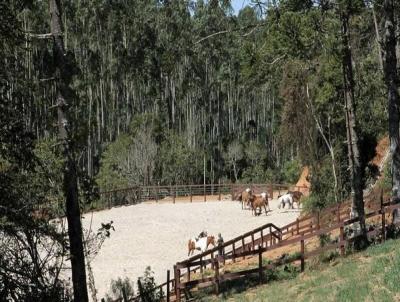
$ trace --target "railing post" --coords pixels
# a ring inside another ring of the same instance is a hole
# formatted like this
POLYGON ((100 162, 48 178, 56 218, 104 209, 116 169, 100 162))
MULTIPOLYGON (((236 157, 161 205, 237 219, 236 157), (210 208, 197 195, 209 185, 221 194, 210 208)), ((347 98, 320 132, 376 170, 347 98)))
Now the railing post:
POLYGON ((215 294, 218 295, 219 293, 219 262, 217 257, 216 259, 214 259, 215 278, 215 294))
POLYGON ((299 220, 297 217, 296 222, 297 234, 299 234, 299 220))
POLYGON ((170 302, 170 270, 167 270, 167 277, 166 292, 166 302, 170 302))
POLYGON ((264 244, 264 238, 263 234, 263 230, 262 228, 260 232, 261 240, 261 246, 265 245, 264 244))
POLYGON ((220 181, 219 179, 218 187, 218 191, 219 195, 218 200, 221 201, 221 186, 220 181))
POLYGON ((175 193, 173 189, 173 187, 171 184, 170 189, 170 195, 172 195, 173 203, 175 203, 175 193))
POLYGON ((175 289, 175 294, 176 298, 175 301, 179 302, 181 301, 180 286, 180 270, 176 267, 178 266, 174 265, 175 289))
POLYGON ((262 258, 262 248, 260 244, 258 247, 258 252, 259 268, 259 283, 262 284, 263 277, 263 273, 262 258))
MULTIPOLYGON (((242 253, 246 252, 245 251, 245 248, 244 237, 242 237, 242 253)), ((243 254, 243 259, 245 259, 245 257, 243 254)))
POLYGON ((381 209, 382 231, 382 241, 385 241, 386 239, 386 224, 385 209, 383 203, 383 191, 381 194, 380 201, 381 205, 381 209))
POLYGON ((204 201, 205 203, 207 199, 206 196, 206 186, 204 182, 203 187, 204 201))
POLYGON ((190 191, 190 202, 192 202, 192 187, 193 186, 189 185, 190 191))
POLYGON ((235 242, 232 243, 232 248, 233 262, 236 262, 235 255, 235 242))
POLYGON ((345 253, 344 244, 343 246, 344 236, 344 228, 342 225, 340 228, 340 254, 342 257, 345 253))
POLYGON ((301 256, 301 272, 305 271, 304 270, 305 264, 305 254, 304 239, 301 239, 301 252, 300 250, 301 256))

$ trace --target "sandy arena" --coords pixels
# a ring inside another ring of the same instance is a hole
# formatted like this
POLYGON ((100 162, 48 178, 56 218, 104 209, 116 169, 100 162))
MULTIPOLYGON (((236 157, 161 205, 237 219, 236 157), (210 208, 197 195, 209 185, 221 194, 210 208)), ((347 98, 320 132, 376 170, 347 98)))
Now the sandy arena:
POLYGON ((285 225, 295 220, 301 212, 297 209, 289 210, 277 209, 277 200, 270 201, 271 212, 256 217, 252 216, 250 210, 241 210, 240 202, 209 200, 205 202, 196 202, 158 203, 145 203, 86 214, 83 222, 85 229, 89 227, 92 217, 92 230, 96 231, 102 222, 114 221, 115 232, 107 239, 97 257, 93 260, 92 265, 96 286, 98 290, 98 298, 102 298, 109 289, 111 279, 127 276, 136 283, 137 278, 143 275, 146 266, 151 266, 157 283, 166 282, 166 269, 171 269, 176 262, 187 258, 187 243, 188 239, 198 235, 202 230, 206 230, 209 234, 216 235, 221 232, 225 242, 243 233, 267 223, 271 222, 279 226, 285 225))

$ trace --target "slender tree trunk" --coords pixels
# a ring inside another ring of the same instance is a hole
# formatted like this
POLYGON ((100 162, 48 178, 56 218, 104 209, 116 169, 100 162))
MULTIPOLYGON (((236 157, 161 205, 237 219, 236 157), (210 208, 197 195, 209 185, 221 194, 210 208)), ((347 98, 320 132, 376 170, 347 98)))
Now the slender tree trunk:
POLYGON ((65 161, 63 180, 64 184, 64 192, 66 199, 66 213, 68 224, 68 232, 70 244, 70 253, 74 294, 74 301, 79 302, 84 302, 88 301, 85 266, 85 262, 82 237, 82 227, 80 217, 80 210, 79 205, 76 164, 71 144, 69 132, 72 128, 68 118, 67 112, 68 106, 67 99, 70 94, 69 84, 71 79, 71 75, 67 65, 67 59, 62 36, 61 9, 60 0, 50 0, 51 28, 51 32, 53 36, 53 49, 55 58, 57 85, 58 124, 60 140, 62 144, 65 161))
POLYGON ((344 97, 345 101, 346 126, 348 151, 349 166, 351 177, 352 212, 355 215, 359 217, 361 232, 362 235, 361 242, 367 243, 364 207, 363 194, 362 171, 360 156, 360 152, 358 144, 358 136, 356 124, 355 99, 354 88, 354 79, 352 63, 352 54, 350 46, 349 20, 349 16, 348 12, 341 12, 342 34, 343 51, 342 56, 343 73, 344 79, 345 93, 344 97))
POLYGON ((372 8, 372 12, 373 16, 375 31, 376 35, 376 39, 378 50, 378 59, 380 68, 383 70, 383 63, 382 52, 381 43, 380 45, 381 38, 379 32, 379 28, 376 16, 375 9, 375 4, 372 8))
MULTIPOLYGON (((392 201, 396 203, 400 202, 400 155, 399 136, 400 114, 399 110, 400 102, 398 87, 399 80, 397 72, 396 41, 396 35, 395 33, 396 27, 394 15, 394 0, 385 0, 384 3, 385 30, 384 43, 384 76, 388 94, 389 131, 391 161, 392 181, 392 201)), ((394 217, 397 221, 399 217, 398 211, 394 211, 394 217)))

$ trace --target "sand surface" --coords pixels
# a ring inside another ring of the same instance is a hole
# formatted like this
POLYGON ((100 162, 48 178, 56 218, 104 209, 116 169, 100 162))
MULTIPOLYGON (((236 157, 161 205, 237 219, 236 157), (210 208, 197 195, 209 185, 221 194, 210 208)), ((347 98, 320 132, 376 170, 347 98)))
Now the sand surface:
POLYGON ((218 201, 196 202, 190 203, 182 202, 174 203, 145 203, 86 214, 82 224, 87 229, 92 219, 92 230, 96 231, 100 226, 102 222, 108 222, 112 219, 115 230, 105 242, 99 253, 92 262, 92 266, 99 298, 102 298, 109 289, 111 280, 126 276, 135 281, 138 277, 142 276, 146 266, 151 266, 157 283, 162 283, 166 281, 166 269, 171 269, 175 263, 187 258, 187 243, 188 239, 198 235, 202 230, 206 230, 209 234, 216 235, 221 232, 225 242, 243 233, 267 223, 271 222, 279 226, 285 225, 295 220, 301 211, 297 210, 277 210, 277 200, 270 201, 271 212, 256 217, 251 215, 251 210, 242 210, 239 202, 227 201, 218 201))

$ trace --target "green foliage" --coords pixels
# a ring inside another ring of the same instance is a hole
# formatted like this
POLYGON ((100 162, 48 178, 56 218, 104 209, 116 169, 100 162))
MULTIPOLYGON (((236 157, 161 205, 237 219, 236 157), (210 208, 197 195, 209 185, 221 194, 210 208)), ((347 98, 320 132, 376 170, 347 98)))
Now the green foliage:
POLYGON ((127 299, 133 299, 135 295, 134 294, 134 282, 132 281, 127 277, 126 276, 123 280, 120 276, 117 280, 111 280, 109 292, 106 295, 105 299, 107 302, 111 302, 124 297, 124 293, 127 299))
POLYGON ((293 184, 297 181, 300 175, 301 171, 301 164, 299 160, 293 159, 295 160, 288 161, 284 163, 282 170, 282 174, 285 182, 293 184))
POLYGON ((143 276, 139 278, 138 282, 139 294, 145 297, 143 300, 150 302, 158 302, 163 300, 164 294, 163 292, 159 290, 155 290, 156 286, 156 284, 154 280, 154 272, 152 272, 150 266, 148 266, 145 271, 143 276))
POLYGON ((162 172, 162 177, 161 179, 162 183, 171 184, 198 183, 200 182, 203 174, 202 170, 203 164, 203 152, 194 148, 190 147, 185 139, 175 134, 171 133, 166 136, 166 137, 162 144, 161 143, 159 165, 162 172))

